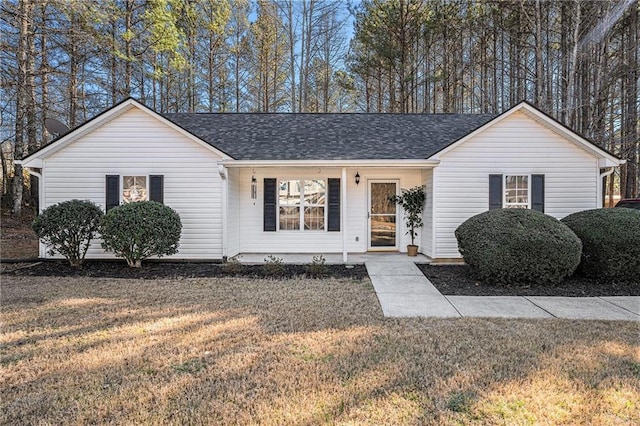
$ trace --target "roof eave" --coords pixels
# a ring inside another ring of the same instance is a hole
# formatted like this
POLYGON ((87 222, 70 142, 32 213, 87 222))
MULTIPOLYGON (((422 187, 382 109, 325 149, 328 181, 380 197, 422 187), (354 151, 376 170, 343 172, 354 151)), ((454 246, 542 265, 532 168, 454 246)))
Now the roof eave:
POLYGON ((230 168, 255 167, 317 167, 321 166, 328 167, 390 167, 415 168, 431 168, 437 166, 440 162, 439 160, 419 159, 361 159, 351 160, 337 159, 335 160, 224 160, 219 163, 230 168))
POLYGON ((19 162, 25 167, 42 167, 41 165, 43 160, 94 129, 115 118, 133 108, 137 108, 153 117, 178 132, 202 146, 214 152, 224 159, 231 159, 232 157, 213 146, 145 105, 132 98, 128 98, 123 101, 99 114, 93 118, 74 129, 24 158, 19 162))
POLYGON ((599 159, 604 159, 609 164, 613 164, 617 166, 624 164, 624 161, 593 143, 562 124, 526 101, 522 101, 508 110, 456 141, 437 152, 428 158, 435 160, 439 160, 442 155, 454 149, 480 133, 518 111, 522 111, 530 117, 540 122, 548 128, 571 142, 575 145, 599 159))

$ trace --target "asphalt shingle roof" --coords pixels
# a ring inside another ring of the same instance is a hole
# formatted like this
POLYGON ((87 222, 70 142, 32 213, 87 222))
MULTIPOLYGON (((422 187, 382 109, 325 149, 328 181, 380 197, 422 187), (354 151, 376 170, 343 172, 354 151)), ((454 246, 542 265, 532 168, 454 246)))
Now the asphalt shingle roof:
POLYGON ((269 113, 179 113, 164 115, 165 117, 206 142, 238 160, 294 160, 419 159, 425 159, 491 120, 496 115, 478 114, 305 114, 269 113))

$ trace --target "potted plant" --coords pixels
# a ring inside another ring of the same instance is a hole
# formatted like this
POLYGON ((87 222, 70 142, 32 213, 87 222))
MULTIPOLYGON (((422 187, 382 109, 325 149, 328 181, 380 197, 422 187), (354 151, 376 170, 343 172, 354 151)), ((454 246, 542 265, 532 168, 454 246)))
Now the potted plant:
POLYGON ((410 234, 411 238, 411 244, 407 246, 407 251, 409 256, 417 256, 418 246, 414 244, 415 242, 415 236, 417 236, 417 230, 423 226, 423 222, 422 215, 426 198, 424 186, 416 186, 410 189, 402 189, 401 194, 390 197, 391 201, 401 206, 404 211, 404 217, 406 221, 406 225, 408 229, 407 234, 410 234))

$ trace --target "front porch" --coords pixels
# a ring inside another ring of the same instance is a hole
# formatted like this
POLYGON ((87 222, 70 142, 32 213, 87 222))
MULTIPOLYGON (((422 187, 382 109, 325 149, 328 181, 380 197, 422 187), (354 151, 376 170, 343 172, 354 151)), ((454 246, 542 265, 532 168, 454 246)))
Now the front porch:
MULTIPOLYGON (((242 263, 263 263, 265 257, 272 254, 288 263, 310 263, 314 254, 323 253, 328 264, 365 263, 374 254, 378 260, 388 255, 406 257, 405 248, 411 241, 401 209, 388 201, 390 196, 400 194, 402 190, 425 184, 427 192, 427 203, 424 216, 424 225, 416 237, 415 243, 425 255, 432 255, 433 238, 431 214, 431 186, 433 164, 425 161, 408 163, 399 160, 389 163, 349 167, 345 164, 321 163, 293 165, 283 164, 262 164, 226 163, 222 166, 223 186, 223 256, 233 257, 240 252, 242 263)), ((428 262, 429 258, 421 255, 419 262, 428 262)))
MULTIPOLYGON (((348 253, 346 262, 343 262, 343 253, 321 253, 327 264, 363 264, 369 261, 386 262, 409 261, 415 263, 431 263, 431 259, 427 256, 419 253, 416 257, 409 257, 406 253, 396 252, 368 252, 364 253, 348 253)), ((281 258, 284 264, 308 264, 313 261, 313 257, 320 254, 304 253, 242 253, 237 256, 240 263, 247 264, 264 264, 266 258, 271 255, 277 258, 281 258)))

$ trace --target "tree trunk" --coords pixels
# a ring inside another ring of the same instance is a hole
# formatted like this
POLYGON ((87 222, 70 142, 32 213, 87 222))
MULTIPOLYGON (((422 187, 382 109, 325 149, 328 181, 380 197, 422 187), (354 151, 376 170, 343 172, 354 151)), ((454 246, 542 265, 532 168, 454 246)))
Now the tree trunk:
POLYGON ((287 12, 289 45, 289 73, 290 82, 291 112, 296 113, 296 77, 295 44, 295 36, 293 24, 294 17, 293 10, 293 4, 294 0, 287 0, 287 12))
POLYGON ((626 128, 626 141, 623 141, 626 153, 626 173, 625 186, 621 188, 621 194, 626 198, 634 198, 638 196, 638 157, 639 153, 638 128, 639 124, 638 117, 638 82, 640 62, 638 56, 638 6, 630 7, 630 15, 628 19, 628 32, 626 45, 628 70, 626 76, 626 89, 623 94, 623 98, 626 102, 626 113, 623 117, 623 124, 626 128))
POLYGON ((542 21, 541 0, 536 0, 535 27, 535 60, 536 64, 535 71, 535 103, 544 110, 546 110, 545 99, 543 95, 544 81, 543 60, 542 25, 542 21))
POLYGON ((568 87, 566 111, 568 119, 568 126, 572 127, 576 124, 577 120, 576 102, 579 95, 576 91, 578 71, 578 54, 580 39, 579 39, 582 9, 580 0, 575 0, 575 20, 573 28, 573 45, 568 68, 568 76, 567 89, 568 87))
MULTIPOLYGON (((19 36, 17 50, 17 68, 18 74, 16 104, 15 138, 14 145, 14 159, 21 159, 27 154, 29 141, 24 141, 25 129, 25 121, 30 113, 28 111, 31 95, 29 85, 30 78, 29 73, 33 74, 33 69, 28 69, 33 63, 29 58, 29 56, 33 57, 34 53, 28 49, 33 46, 30 40, 32 36, 31 29, 31 25, 33 18, 33 11, 34 5, 32 1, 28 0, 21 0, 18 4, 18 14, 19 36)), ((23 171, 22 166, 18 164, 14 164, 14 175, 12 185, 13 204, 12 211, 14 215, 19 215, 22 210, 24 185, 23 178, 23 171)))

